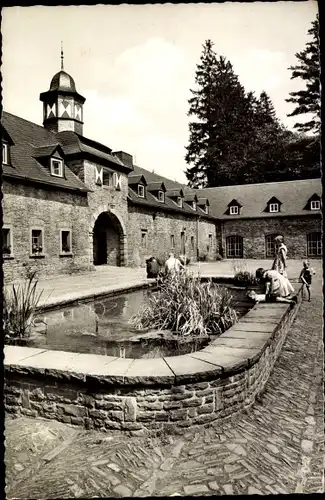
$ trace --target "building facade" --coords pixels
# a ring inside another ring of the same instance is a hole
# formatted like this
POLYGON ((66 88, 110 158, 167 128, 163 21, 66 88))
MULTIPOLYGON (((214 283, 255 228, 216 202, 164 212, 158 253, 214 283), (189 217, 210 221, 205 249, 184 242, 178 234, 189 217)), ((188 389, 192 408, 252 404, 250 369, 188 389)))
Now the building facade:
POLYGON ((86 99, 77 92, 74 79, 62 69, 52 79, 49 90, 39 95, 43 105, 43 127, 6 112, 2 116, 2 199, 3 217, 2 239, 4 276, 6 281, 18 279, 28 271, 37 270, 41 276, 90 270, 98 265, 143 266, 147 258, 153 255, 165 260, 170 250, 177 255, 184 254, 191 259, 215 260, 219 253, 226 258, 256 258, 271 257, 274 247, 274 235, 283 234, 288 245, 290 257, 321 256, 321 179, 280 183, 195 190, 136 166, 131 155, 122 151, 115 151, 83 135, 83 107, 86 99))

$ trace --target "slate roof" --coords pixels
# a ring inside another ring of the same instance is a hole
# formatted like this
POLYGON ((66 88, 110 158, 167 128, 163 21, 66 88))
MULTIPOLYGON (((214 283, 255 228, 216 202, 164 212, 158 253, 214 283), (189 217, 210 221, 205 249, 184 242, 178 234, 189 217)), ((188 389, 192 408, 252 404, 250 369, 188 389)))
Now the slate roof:
POLYGON ((43 146, 51 146, 52 152, 57 142, 56 135, 48 131, 43 127, 9 113, 3 111, 2 118, 2 125, 11 138, 13 143, 10 148, 10 155, 11 165, 2 165, 2 176, 31 181, 37 183, 64 189, 82 192, 87 192, 89 191, 73 172, 65 165, 65 177, 57 177, 51 176, 49 169, 41 164, 35 157, 35 148, 39 148, 43 146))
POLYGON ((320 214, 322 210, 314 210, 312 211, 307 209, 308 200, 315 194, 322 198, 322 188, 321 179, 307 179, 302 180, 277 182, 217 187, 200 189, 199 192, 208 198, 210 203, 210 214, 216 217, 224 220, 246 218, 261 218, 291 216, 299 216, 311 214, 320 214), (273 197, 277 198, 281 203, 281 211, 276 213, 270 213, 265 211, 268 202, 273 197), (242 207, 239 215, 228 215, 225 213, 230 202, 235 199, 242 207))
POLYGON ((63 147, 65 154, 69 155, 82 154, 82 156, 88 155, 95 158, 97 162, 110 166, 115 169, 128 173, 133 170, 129 166, 125 165, 117 156, 113 155, 112 151, 109 147, 78 134, 71 131, 63 131, 55 135, 63 147))
POLYGON ((129 182, 130 186, 134 183, 133 179, 139 179, 142 175, 148 184, 148 186, 152 184, 164 184, 166 188, 165 202, 159 202, 155 196, 147 189, 145 198, 138 197, 136 192, 130 187, 129 188, 129 201, 140 205, 163 210, 176 212, 194 216, 201 216, 208 219, 215 219, 210 214, 206 214, 199 206, 194 211, 183 199, 183 207, 179 207, 175 200, 170 198, 179 196, 180 189, 188 197, 188 201, 192 201, 197 190, 192 190, 186 186, 144 169, 134 165, 134 172, 128 177, 132 179, 132 184, 129 182))

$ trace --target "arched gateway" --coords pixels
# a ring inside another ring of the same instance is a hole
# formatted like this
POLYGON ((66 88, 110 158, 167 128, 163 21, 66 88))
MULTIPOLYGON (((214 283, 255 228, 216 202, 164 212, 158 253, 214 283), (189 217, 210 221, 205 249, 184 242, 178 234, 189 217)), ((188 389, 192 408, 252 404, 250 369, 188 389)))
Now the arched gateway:
POLYGON ((127 265, 126 236, 125 228, 123 223, 121 220, 113 211, 109 210, 110 211, 102 211, 97 217, 94 222, 91 234, 92 234, 93 262, 94 265, 102 265, 106 264, 114 266, 123 266, 127 265))

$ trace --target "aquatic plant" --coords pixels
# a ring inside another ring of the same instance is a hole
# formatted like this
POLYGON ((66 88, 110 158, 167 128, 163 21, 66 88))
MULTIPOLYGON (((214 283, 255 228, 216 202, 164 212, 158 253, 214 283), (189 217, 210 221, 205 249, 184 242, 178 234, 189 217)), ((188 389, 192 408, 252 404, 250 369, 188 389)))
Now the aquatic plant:
POLYGON ((25 338, 29 336, 33 325, 33 321, 36 309, 38 305, 43 291, 38 292, 37 289, 38 280, 36 276, 36 272, 30 274, 28 279, 21 284, 15 285, 13 283, 11 289, 4 290, 3 299, 3 328, 6 340, 9 340, 15 338, 25 338))
POLYGON ((129 320, 136 329, 145 329, 149 328, 170 330, 183 336, 190 335, 204 336, 221 334, 237 321, 237 314, 232 305, 232 296, 229 290, 215 284, 211 281, 201 282, 200 278, 195 277, 183 271, 173 276, 168 276, 161 281, 159 290, 150 296, 147 303, 129 320))
POLYGON ((258 280, 256 278, 255 274, 248 270, 246 264, 242 263, 236 263, 236 261, 233 265, 234 273, 234 284, 238 286, 248 287, 249 286, 254 286, 258 284, 258 280))

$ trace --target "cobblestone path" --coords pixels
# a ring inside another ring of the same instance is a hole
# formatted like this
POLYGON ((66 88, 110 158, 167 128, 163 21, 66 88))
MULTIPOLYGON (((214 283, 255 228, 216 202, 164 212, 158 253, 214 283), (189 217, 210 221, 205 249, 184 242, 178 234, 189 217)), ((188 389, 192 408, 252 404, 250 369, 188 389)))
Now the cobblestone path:
POLYGON ((315 280, 312 301, 303 303, 267 385, 267 389, 251 409, 221 426, 214 425, 205 429, 195 429, 182 436, 167 436, 152 438, 129 438, 122 434, 106 434, 85 430, 51 421, 22 418, 6 418, 6 470, 8 499, 44 498, 151 496, 176 495, 195 495, 309 493, 324 491, 323 360, 322 321, 322 286, 320 277, 315 280))

